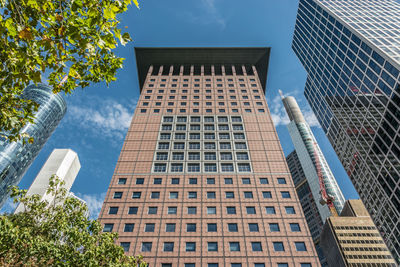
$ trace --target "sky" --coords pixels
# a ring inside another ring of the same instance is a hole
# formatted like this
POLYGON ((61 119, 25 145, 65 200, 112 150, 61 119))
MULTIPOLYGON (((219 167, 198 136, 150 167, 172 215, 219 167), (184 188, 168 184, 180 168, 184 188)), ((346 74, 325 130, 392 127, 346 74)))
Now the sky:
MULTIPOLYGON (((251 47, 271 47, 271 53, 267 80, 266 97, 285 155, 289 154, 294 149, 286 125, 290 121, 286 115, 278 93, 279 88, 286 95, 291 95, 296 98, 331 168, 346 199, 356 199, 358 195, 304 97, 304 87, 306 79, 306 72, 291 48, 292 40, 298 5, 298 0, 253 0, 249 1, 229 0, 149 0, 143 1, 139 0, 140 10, 131 5, 128 11, 120 16, 121 28, 131 34, 134 41, 125 46, 120 46, 115 50, 118 56, 126 58, 123 69, 118 70, 116 81, 107 86, 103 83, 92 85, 84 89, 77 89, 73 94, 66 97, 68 109, 65 116, 19 184, 20 188, 28 188, 53 149, 58 148, 69 148, 77 152, 82 166, 71 191, 87 202, 92 218, 96 218, 99 212, 112 176, 127 131, 139 96, 139 90, 134 52, 134 47, 232 47, 236 46, 251 47)), ((14 206, 8 201, 1 211, 10 211, 14 206)))

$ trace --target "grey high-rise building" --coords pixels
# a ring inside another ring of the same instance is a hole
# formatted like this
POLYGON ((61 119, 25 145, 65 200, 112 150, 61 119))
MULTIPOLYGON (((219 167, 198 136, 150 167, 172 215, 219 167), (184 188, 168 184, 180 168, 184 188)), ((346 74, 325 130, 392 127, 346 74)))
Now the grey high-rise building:
POLYGON ((293 40, 293 48, 308 73, 305 89, 305 95, 366 207, 396 260, 400 263, 400 117, 400 87, 399 83, 400 61, 400 4, 391 0, 374 1, 356 0, 300 0, 298 13, 293 40))
POLYGON ((19 183, 23 176, 34 160, 65 114, 66 112, 66 102, 60 94, 53 94, 52 89, 44 84, 28 86, 23 93, 23 97, 27 99, 31 99, 40 104, 39 111, 35 114, 36 118, 33 124, 29 122, 20 132, 29 134, 29 136, 34 138, 34 143, 23 145, 21 141, 9 143, 4 140, 0 140, 0 208, 4 203, 8 196, 8 188, 19 183))

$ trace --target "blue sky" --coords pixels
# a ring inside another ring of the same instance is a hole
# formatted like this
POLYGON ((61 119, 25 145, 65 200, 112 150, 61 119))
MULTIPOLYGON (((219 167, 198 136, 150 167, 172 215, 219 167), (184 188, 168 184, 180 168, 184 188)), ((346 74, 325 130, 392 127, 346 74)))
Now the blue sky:
MULTIPOLYGON (((289 154, 294 149, 286 127, 288 121, 279 97, 278 88, 286 94, 295 96, 318 141, 346 199, 359 198, 355 190, 325 135, 320 128, 303 95, 306 73, 291 48, 292 39, 298 4, 297 0, 253 0, 249 1, 229 0, 173 0, 169 1, 151 0, 139 1, 141 9, 137 9, 133 6, 120 17, 122 27, 128 26, 127 30, 135 41, 126 46, 117 48, 116 53, 120 56, 126 58, 123 69, 119 70, 116 81, 108 86, 104 84, 93 85, 83 90, 79 89, 72 95, 67 97, 68 110, 66 115, 20 183, 20 187, 27 189, 54 148, 70 148, 78 153, 82 167, 71 190, 86 201, 93 214, 99 211, 115 167, 129 123, 139 96, 134 47, 154 46, 158 47, 169 46, 271 46, 271 53, 266 94, 267 99, 285 154, 289 154)), ((3 210, 10 209, 8 204, 3 210)))

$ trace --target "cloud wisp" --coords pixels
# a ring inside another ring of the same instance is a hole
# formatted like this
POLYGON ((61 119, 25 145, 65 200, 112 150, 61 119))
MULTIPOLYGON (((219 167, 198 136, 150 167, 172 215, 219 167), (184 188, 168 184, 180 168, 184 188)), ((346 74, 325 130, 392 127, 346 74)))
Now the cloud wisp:
POLYGON ((97 219, 104 201, 106 195, 105 191, 104 193, 98 194, 86 194, 76 193, 76 196, 80 198, 85 201, 89 211, 89 218, 92 219, 97 219))
POLYGON ((221 30, 225 29, 226 25, 226 18, 224 18, 216 6, 216 0, 200 0, 197 7, 198 9, 194 12, 191 10, 187 10, 180 13, 185 21, 189 21, 194 24, 209 25, 213 24, 219 26, 221 30))
POLYGON ((136 99, 124 104, 123 104, 111 99, 104 99, 97 98, 78 104, 73 104, 68 107, 66 122, 75 124, 79 128, 86 130, 96 136, 106 138, 122 139, 130 125, 130 123, 137 101, 136 99))
MULTIPOLYGON (((270 108, 271 112, 271 116, 274 123, 275 127, 283 125, 287 125, 290 121, 282 102, 281 97, 277 94, 272 100, 270 108)), ((311 128, 312 127, 316 127, 321 128, 321 127, 315 115, 311 109, 309 105, 302 106, 300 101, 298 101, 298 103, 305 119, 311 128)), ((296 97, 297 94, 298 96, 298 91, 294 91, 287 94, 285 94, 285 96, 289 96, 290 95, 296 97)))

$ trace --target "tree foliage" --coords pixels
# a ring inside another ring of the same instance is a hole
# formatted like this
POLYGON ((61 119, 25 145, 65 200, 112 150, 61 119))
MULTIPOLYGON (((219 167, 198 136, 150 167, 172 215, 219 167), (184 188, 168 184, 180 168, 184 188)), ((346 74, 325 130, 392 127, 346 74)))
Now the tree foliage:
POLYGON ((33 122, 39 104, 21 97, 23 89, 32 82, 36 84, 42 81, 44 74, 48 77, 47 83, 52 87, 54 93, 61 92, 70 93, 78 87, 86 87, 91 83, 96 83, 104 81, 108 84, 116 79, 116 71, 122 67, 123 58, 117 57, 112 51, 119 43, 124 45, 132 39, 127 32, 123 33, 117 26, 121 23, 117 18, 118 14, 125 12, 132 2, 138 7, 138 0, 0 0, 0 133, 10 141, 15 141, 21 138, 20 130, 29 122, 33 122))
POLYGON ((141 256, 135 257, 125 255, 123 248, 116 244, 117 233, 103 233, 100 223, 96 220, 89 220, 86 215, 88 211, 86 205, 76 198, 66 197, 66 190, 62 187, 63 183, 56 177, 52 177, 47 193, 56 197, 54 202, 41 201, 38 195, 26 196, 26 190, 21 190, 13 186, 11 195, 15 201, 24 204, 25 211, 15 214, 0 215, 0 266, 132 266, 143 267, 147 266, 141 256))

